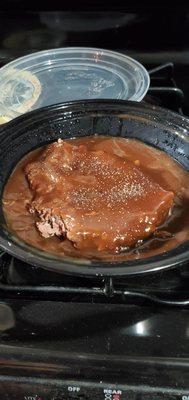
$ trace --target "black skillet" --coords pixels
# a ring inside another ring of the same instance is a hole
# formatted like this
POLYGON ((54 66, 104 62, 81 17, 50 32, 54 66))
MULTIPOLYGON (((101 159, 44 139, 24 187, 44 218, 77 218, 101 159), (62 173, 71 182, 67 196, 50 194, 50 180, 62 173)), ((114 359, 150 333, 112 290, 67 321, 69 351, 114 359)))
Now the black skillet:
MULTIPOLYGON (((189 171, 189 119, 160 108, 139 103, 120 101, 96 100, 89 101, 72 102, 51 106, 28 113, 0 127, 0 194, 2 198, 3 188, 12 170, 20 159, 26 154, 32 150, 59 138, 69 138, 97 134, 136 138, 165 151, 183 165, 189 171)), ((170 251, 160 255, 141 260, 115 263, 71 258, 67 257, 59 257, 36 249, 21 241, 6 229, 1 203, 0 218, 0 247, 7 252, 28 263, 61 273, 83 275, 88 276, 92 275, 111 276, 115 275, 120 276, 150 272, 181 265, 189 260, 189 244, 185 243, 170 251)))

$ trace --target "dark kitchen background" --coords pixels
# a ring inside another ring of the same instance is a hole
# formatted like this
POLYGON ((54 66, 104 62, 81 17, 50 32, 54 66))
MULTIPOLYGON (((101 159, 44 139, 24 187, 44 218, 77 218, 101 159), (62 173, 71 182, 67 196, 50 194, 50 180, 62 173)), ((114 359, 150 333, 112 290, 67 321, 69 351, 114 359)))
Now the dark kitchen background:
POLYGON ((170 62, 174 63, 174 76, 177 85, 184 93, 184 99, 183 110, 185 114, 189 115, 189 39, 189 7, 181 1, 175 5, 161 2, 128 2, 115 1, 112 5, 106 1, 76 1, 53 1, 49 2, 16 0, 1 0, 0 5, 0 66, 16 58, 35 51, 66 46, 80 46, 97 47, 120 51, 135 58, 141 62, 149 69, 162 64, 170 62))

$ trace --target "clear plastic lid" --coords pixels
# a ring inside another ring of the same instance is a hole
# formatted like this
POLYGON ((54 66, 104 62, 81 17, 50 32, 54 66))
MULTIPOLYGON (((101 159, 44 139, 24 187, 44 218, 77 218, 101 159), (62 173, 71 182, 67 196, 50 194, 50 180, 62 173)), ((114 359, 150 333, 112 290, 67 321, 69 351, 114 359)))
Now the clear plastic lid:
POLYGON ((135 60, 120 53, 110 51, 101 49, 75 47, 77 48, 63 48, 55 49, 34 53, 16 60, 8 64, 0 69, 0 115, 9 120, 28 111, 49 105, 72 100, 93 99, 121 99, 137 101, 141 101, 148 89, 150 80, 149 75, 145 68, 135 60))

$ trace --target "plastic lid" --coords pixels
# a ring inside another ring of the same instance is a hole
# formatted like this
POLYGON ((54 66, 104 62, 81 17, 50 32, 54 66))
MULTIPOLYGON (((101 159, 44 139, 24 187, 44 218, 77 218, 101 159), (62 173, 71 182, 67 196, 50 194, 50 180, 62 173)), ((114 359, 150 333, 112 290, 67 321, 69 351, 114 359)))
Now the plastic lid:
POLYGON ((4 115, 6 118, 11 119, 30 110, 61 102, 73 100, 92 99, 121 99, 137 101, 141 101, 148 89, 150 80, 149 75, 145 68, 139 63, 133 59, 122 54, 102 49, 88 48, 65 48, 55 49, 34 53, 16 60, 8 64, 0 69, 0 115, 4 115))

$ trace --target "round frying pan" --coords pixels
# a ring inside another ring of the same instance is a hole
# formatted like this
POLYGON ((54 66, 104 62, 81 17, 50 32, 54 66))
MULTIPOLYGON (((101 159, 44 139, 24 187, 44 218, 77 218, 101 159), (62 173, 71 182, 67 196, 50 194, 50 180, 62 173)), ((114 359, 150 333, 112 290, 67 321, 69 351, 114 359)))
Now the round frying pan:
MULTIPOLYGON (((0 192, 1 199, 4 186, 12 170, 20 159, 31 150, 61 138, 69 138, 97 134, 136 138, 165 151, 183 165, 185 169, 189 171, 189 120, 181 116, 164 109, 139 103, 120 101, 95 100, 65 103, 47 107, 24 115, 0 127, 0 192)), ((73 274, 89 276, 94 275, 106 276, 117 275, 139 274, 181 265, 189 260, 189 244, 185 243, 166 253, 141 260, 122 262, 115 262, 93 261, 85 259, 78 259, 67 257, 59 257, 36 249, 23 242, 9 232, 6 227, 1 204, 0 213, 0 247, 7 252, 28 263, 61 273, 73 274)))

